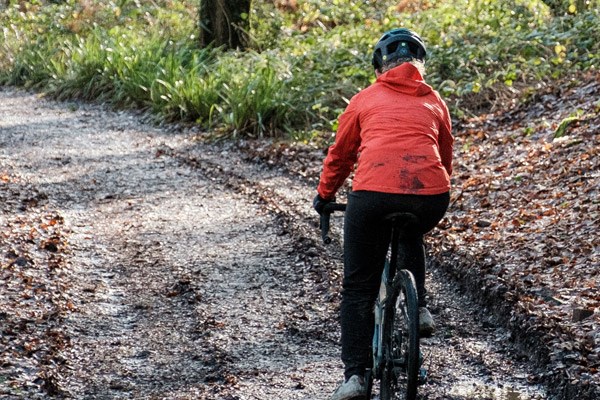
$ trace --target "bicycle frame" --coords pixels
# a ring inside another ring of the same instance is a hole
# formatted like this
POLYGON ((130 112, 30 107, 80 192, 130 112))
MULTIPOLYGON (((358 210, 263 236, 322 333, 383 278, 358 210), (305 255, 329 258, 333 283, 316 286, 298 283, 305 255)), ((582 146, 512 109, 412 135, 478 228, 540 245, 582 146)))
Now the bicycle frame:
POLYGON ((374 312, 375 323, 372 348, 373 356, 373 364, 371 372, 373 378, 378 379, 380 378, 382 365, 384 361, 384 349, 382 345, 383 341, 383 327, 385 316, 387 300, 389 299, 387 295, 390 291, 390 286, 393 279, 394 273, 390 274, 391 270, 395 272, 387 259, 382 276, 381 283, 378 296, 375 303, 374 312))
POLYGON ((375 323, 372 348, 373 363, 371 373, 372 377, 380 380, 382 367, 385 360, 383 341, 383 330, 388 299, 390 299, 387 294, 391 292, 391 286, 397 270, 397 258, 399 233, 394 226, 392 230, 391 246, 391 250, 389 255, 386 259, 380 285, 379 293, 375 303, 374 311, 375 323))

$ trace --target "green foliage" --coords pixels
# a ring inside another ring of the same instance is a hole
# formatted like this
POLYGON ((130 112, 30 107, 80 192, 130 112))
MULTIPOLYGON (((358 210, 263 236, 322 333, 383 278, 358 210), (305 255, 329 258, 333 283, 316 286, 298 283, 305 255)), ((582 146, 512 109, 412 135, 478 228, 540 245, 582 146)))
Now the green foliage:
POLYGON ((294 137, 309 138, 312 133, 335 130, 337 117, 351 96, 375 80, 369 60, 373 45, 384 31, 399 26, 409 27, 422 35, 428 45, 427 81, 449 100, 453 112, 459 116, 508 91, 530 93, 538 82, 596 69, 600 58, 600 1, 560 0, 560 13, 541 0, 415 1, 299 0, 296 10, 275 9, 272 1, 255 0, 250 18, 254 50, 239 52, 197 48, 197 1, 143 0, 65 0, 59 4, 43 1, 19 1, 0 12, 0 84, 21 85, 42 90, 61 99, 77 98, 107 102, 117 107, 134 107, 150 111, 162 119, 190 121, 224 134, 257 136, 290 134, 294 137))
POLYGON ((308 113, 304 110, 296 108, 302 103, 300 87, 294 85, 289 65, 266 53, 261 54, 249 52, 244 54, 236 53, 230 53, 222 56, 218 65, 219 69, 219 75, 230 76, 228 80, 223 82, 219 94, 222 103, 217 106, 220 121, 234 134, 245 133, 255 136, 261 136, 266 134, 277 135, 287 128, 294 126, 300 126, 301 120, 308 113))

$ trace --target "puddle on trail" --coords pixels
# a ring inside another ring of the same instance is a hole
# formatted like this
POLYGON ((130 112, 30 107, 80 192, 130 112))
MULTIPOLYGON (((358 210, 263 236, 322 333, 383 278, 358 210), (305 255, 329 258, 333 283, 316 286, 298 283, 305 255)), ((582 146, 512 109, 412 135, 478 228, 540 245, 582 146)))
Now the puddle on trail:
POLYGON ((450 399, 459 400, 467 399, 472 400, 525 400, 544 399, 540 392, 535 390, 535 385, 531 386, 532 391, 522 390, 512 387, 506 387, 492 386, 474 382, 468 383, 465 382, 458 385, 453 386, 449 393, 450 399))

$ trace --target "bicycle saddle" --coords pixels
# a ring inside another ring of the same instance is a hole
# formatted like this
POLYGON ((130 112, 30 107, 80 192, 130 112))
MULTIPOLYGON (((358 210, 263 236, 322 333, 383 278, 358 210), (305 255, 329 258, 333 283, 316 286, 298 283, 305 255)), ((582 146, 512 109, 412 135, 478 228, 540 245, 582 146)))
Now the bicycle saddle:
POLYGON ((389 222, 394 226, 404 231, 409 231, 416 228, 419 224, 419 220, 417 216, 411 213, 407 212, 396 212, 388 214, 384 217, 384 221, 389 222))

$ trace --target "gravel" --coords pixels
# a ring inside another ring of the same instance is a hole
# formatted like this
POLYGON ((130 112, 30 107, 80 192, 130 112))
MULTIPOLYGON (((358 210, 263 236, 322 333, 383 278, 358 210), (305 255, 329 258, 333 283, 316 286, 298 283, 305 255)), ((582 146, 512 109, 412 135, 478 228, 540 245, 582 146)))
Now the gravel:
MULTIPOLYGON (((73 306, 62 307, 55 327, 65 339, 45 362, 23 353, 19 357, 35 364, 37 384, 26 385, 19 371, 7 374, 7 365, 0 365, 0 393, 7 398, 146 399, 326 399, 343 376, 339 356, 339 327, 337 321, 341 272, 340 219, 334 220, 334 243, 326 247, 320 242, 316 216, 309 206, 314 193, 315 175, 304 168, 299 175, 266 163, 229 143, 208 144, 200 140, 198 130, 146 124, 143 116, 85 104, 52 102, 29 93, 6 88, 0 90, 0 171, 28 184, 22 189, 42 193, 46 199, 40 207, 62 218, 64 288, 73 306)), ((553 398, 539 381, 539 373, 512 342, 512 334, 496 324, 489 311, 469 299, 445 272, 432 267, 429 273, 431 308, 439 329, 433 338, 422 340, 430 382, 420 388, 420 399, 493 399, 528 400, 553 398)), ((23 219, 31 218, 32 208, 20 212, 23 219)), ((14 211, 3 205, 3 217, 14 211)), ((8 244, 12 237, 8 232, 3 238, 8 244)))

